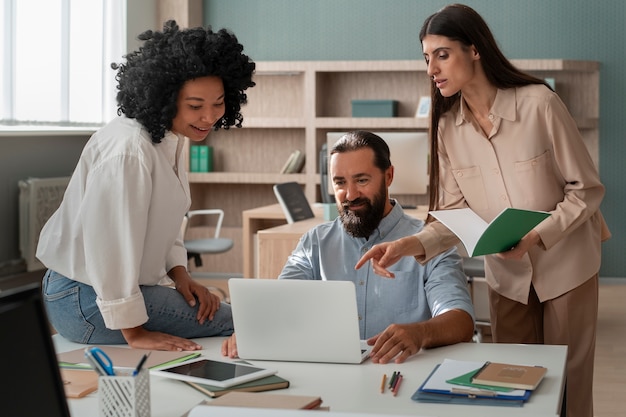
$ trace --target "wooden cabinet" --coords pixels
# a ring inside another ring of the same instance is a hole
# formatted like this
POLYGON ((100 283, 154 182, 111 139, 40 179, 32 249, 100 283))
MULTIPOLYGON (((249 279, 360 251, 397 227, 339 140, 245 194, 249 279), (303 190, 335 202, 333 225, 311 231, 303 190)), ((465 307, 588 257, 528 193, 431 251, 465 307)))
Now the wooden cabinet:
MULTIPOLYGON (((214 148, 214 171, 209 173, 191 173, 189 177, 192 189, 193 208, 218 207, 226 211, 223 234, 235 239, 235 248, 228 253, 206 260, 204 268, 211 271, 242 272, 242 210, 277 203, 272 188, 274 183, 296 181, 301 184, 310 203, 320 201, 318 155, 327 132, 360 129, 376 131, 395 131, 428 130, 428 118, 415 118, 420 97, 429 95, 430 86, 424 61, 418 60, 401 61, 306 61, 258 62, 254 79, 257 85, 247 91, 248 103, 241 108, 244 116, 243 129, 234 128, 212 132, 206 142, 214 148), (352 99, 386 99, 398 101, 397 118, 351 118, 351 103, 352 99), (297 149, 305 153, 306 159, 304 169, 299 174, 279 174, 290 153, 297 149)), ((599 74, 599 62, 547 59, 543 60, 513 60, 513 64, 540 77, 554 79, 557 93, 561 96, 578 124, 594 161, 598 164, 599 74)), ((417 205, 427 204, 427 195, 415 195, 410 203, 417 205)))

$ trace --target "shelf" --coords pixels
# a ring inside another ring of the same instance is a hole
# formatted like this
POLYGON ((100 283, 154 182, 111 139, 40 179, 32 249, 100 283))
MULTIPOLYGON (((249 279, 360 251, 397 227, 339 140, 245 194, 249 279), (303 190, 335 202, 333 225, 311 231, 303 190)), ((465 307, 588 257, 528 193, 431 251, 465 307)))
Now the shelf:
POLYGON ((295 174, 265 173, 245 172, 212 172, 208 173, 188 173, 189 182, 194 184, 201 183, 232 184, 274 184, 284 182, 295 181, 302 184, 306 184, 306 175, 301 173, 295 174))
MULTIPOLYGON (((422 60, 383 60, 379 61, 357 60, 345 60, 341 61, 262 61, 256 63, 256 73, 264 75, 302 75, 308 71, 319 72, 369 72, 392 71, 426 71, 426 63, 422 60)), ((599 70, 600 64, 596 61, 573 60, 553 58, 551 59, 510 59, 511 63, 520 69, 526 71, 540 70, 590 72, 599 70)))
POLYGON ((428 129, 428 118, 422 118, 401 117, 391 118, 371 118, 367 117, 359 118, 340 118, 324 117, 315 119, 315 127, 327 129, 352 129, 356 128, 377 130, 384 129, 428 129))
POLYGON ((277 117, 246 117, 244 108, 243 115, 244 113, 244 120, 242 126, 246 128, 305 128, 305 118, 277 117))
MULTIPOLYGON (((356 128, 373 130, 390 129, 411 129, 428 130, 429 118, 411 118, 407 117, 387 118, 340 118, 324 117, 315 119, 315 127, 321 129, 352 129, 356 128)), ((579 129, 597 129, 599 125, 599 118, 574 117, 574 118, 579 129)))
POLYGON ((517 59, 510 62, 518 68, 525 71, 557 71, 594 72, 599 70, 599 62, 593 61, 566 60, 560 59, 517 59))
POLYGON ((326 72, 346 72, 350 73, 361 72, 417 72, 426 71, 426 63, 422 60, 398 60, 360 61, 362 60, 348 61, 326 61, 302 62, 300 63, 309 66, 311 70, 319 73, 326 72))

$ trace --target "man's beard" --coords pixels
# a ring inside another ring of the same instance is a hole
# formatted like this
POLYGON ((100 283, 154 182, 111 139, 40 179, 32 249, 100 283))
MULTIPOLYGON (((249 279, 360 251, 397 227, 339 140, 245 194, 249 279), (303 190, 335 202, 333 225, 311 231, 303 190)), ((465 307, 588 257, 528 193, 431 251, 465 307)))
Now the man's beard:
POLYGON ((383 182, 381 189, 377 195, 375 195, 373 200, 362 198, 349 202, 342 202, 339 217, 347 233, 354 237, 368 238, 377 228, 384 214, 386 193, 385 192, 385 183, 383 182), (357 211, 352 211, 348 208, 351 202, 359 204, 364 203, 364 206, 357 211))

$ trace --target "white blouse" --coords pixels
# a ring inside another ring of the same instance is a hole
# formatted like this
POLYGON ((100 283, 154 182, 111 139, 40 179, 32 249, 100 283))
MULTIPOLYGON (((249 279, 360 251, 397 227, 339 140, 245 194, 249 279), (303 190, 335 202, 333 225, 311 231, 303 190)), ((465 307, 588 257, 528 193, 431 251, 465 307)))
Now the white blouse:
POLYGON ((59 208, 42 229, 36 255, 45 266, 67 277, 92 286, 97 294, 97 302, 107 327, 113 329, 131 328, 145 323, 148 317, 139 285, 157 285, 167 278, 167 272, 175 266, 187 264, 187 257, 180 234, 183 217, 190 207, 191 200, 186 170, 186 157, 182 151, 185 138, 168 131, 160 144, 153 144, 147 131, 134 119, 119 117, 95 133, 86 144, 59 208))

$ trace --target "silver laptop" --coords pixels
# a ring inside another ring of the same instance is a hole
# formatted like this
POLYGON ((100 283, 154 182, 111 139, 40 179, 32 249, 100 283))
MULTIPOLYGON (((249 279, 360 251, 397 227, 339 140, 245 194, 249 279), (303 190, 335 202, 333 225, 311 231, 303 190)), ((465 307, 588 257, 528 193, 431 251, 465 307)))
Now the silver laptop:
POLYGON ((337 363, 360 363, 368 357, 371 347, 366 345, 365 341, 360 340, 355 286, 349 281, 294 280, 232 278, 228 281, 233 318, 239 357, 244 359, 337 363))

